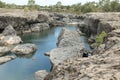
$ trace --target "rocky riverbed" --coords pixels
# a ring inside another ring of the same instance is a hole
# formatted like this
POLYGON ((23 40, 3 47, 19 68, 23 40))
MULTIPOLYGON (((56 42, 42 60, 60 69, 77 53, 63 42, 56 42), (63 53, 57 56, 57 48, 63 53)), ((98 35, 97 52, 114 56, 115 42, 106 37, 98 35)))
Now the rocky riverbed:
MULTIPOLYGON (((77 16, 76 15, 61 13, 53 13, 47 12, 31 11, 26 11, 17 9, 11 10, 13 9, 4 9, 0 8, 0 38, 0 56, 3 56, 10 52, 12 52, 16 54, 23 54, 21 55, 26 54, 33 53, 37 49, 35 45, 33 44, 20 44, 23 43, 22 39, 16 34, 20 34, 32 32, 39 32, 44 30, 49 29, 52 27, 65 25, 69 22, 74 19, 76 19, 77 16)), ((1 63, 5 62, 3 63, 7 62, 5 58, 5 61, 1 62, 1 63)), ((15 58, 11 58, 10 60, 14 59, 15 58)), ((0 57, 2 59, 5 57, 0 57)))
POLYGON ((70 23, 77 19, 79 26, 78 24, 79 31, 73 31, 63 28, 58 38, 57 46, 58 47, 46 53, 46 55, 50 56, 51 61, 54 65, 52 70, 49 74, 44 70, 36 72, 37 79, 40 80, 120 80, 119 74, 120 75, 119 69, 120 71, 120 26, 119 22, 120 18, 120 13, 113 13, 115 12, 109 13, 89 13, 81 15, 75 16, 77 15, 69 14, 58 13, 40 12, 37 11, 33 12, 26 12, 23 10, 13 10, 9 10, 5 9, 5 10, 0 9, 0 33, 1 31, 0 38, 0 64, 2 64, 8 61, 12 60, 16 58, 15 56, 11 55, 3 56, 5 55, 9 52, 12 52, 16 54, 28 54, 33 52, 37 49, 35 45, 33 44, 25 44, 17 45, 21 43, 22 43, 22 39, 16 34, 21 34, 21 33, 41 31, 48 29, 54 26, 67 25, 65 24, 70 23), (83 58, 84 52, 84 48, 83 44, 80 40, 80 34, 81 36, 83 32, 84 33, 88 36, 89 36, 89 41, 93 42, 94 44, 97 35, 99 35, 102 31, 106 31, 107 35, 104 40, 100 45, 95 47, 91 52, 92 56, 84 57, 83 58), (80 24, 79 22, 80 19, 80 24))
POLYGON ((23 55, 30 54, 31 52, 31 54, 37 50, 37 49, 36 45, 28 43, 24 44, 20 44, 22 45, 19 44, 23 42, 21 38, 17 35, 17 33, 14 28, 10 25, 8 25, 0 35, 0 64, 2 64, 12 60, 16 58, 16 56, 11 53, 12 54, 7 54, 11 52, 12 52, 16 54, 21 55, 22 54, 23 55))
MULTIPOLYGON (((82 57, 77 55, 66 59, 54 66, 52 71, 48 74, 44 75, 45 77, 44 79, 42 76, 42 78, 38 80, 120 80, 120 76, 119 78, 120 72, 119 73, 120 67, 120 34, 119 17, 120 13, 88 13, 80 16, 82 17, 80 18, 84 18, 83 23, 78 26, 79 28, 82 32, 87 34, 90 38, 95 39, 96 35, 100 34, 103 30, 104 31, 108 34, 107 35, 104 42, 94 49, 93 48, 92 53, 94 55, 87 57, 82 57)), ((49 52, 55 52, 56 56, 57 54, 60 55, 62 51, 62 54, 65 55, 67 52, 67 50, 61 51, 63 50, 63 49, 59 51, 59 54, 54 48, 53 50, 49 52)), ((60 41, 67 43, 66 39, 67 38, 63 37, 63 40, 58 38, 58 40, 62 40, 60 41)), ((59 58, 54 58, 54 60, 52 62, 56 59, 57 61, 61 60, 62 55, 59 60, 59 58)), ((72 50, 75 50, 75 52, 77 48, 76 48, 72 50)), ((73 44, 74 42, 76 40, 73 40, 73 44)), ((64 49, 67 47, 63 47, 64 49)), ((67 37, 68 39, 70 38, 68 37, 67 37)), ((72 41, 71 38, 70 41, 72 41)), ((57 42, 61 43, 59 41, 57 42)), ((73 52, 72 52, 73 54, 75 53, 73 52)), ((69 47, 71 46, 70 44, 69 47)), ((77 37, 76 38, 77 40, 77 37)))

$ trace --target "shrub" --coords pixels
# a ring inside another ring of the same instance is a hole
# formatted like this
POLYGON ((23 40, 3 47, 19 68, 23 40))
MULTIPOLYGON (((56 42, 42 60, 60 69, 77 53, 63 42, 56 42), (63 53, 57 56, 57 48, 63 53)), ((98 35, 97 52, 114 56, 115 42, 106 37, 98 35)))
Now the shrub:
POLYGON ((29 8, 28 7, 24 7, 24 11, 27 12, 29 11, 29 8))
POLYGON ((104 39, 107 35, 105 31, 102 31, 101 34, 97 35, 96 38, 96 46, 98 46, 104 42, 104 39))

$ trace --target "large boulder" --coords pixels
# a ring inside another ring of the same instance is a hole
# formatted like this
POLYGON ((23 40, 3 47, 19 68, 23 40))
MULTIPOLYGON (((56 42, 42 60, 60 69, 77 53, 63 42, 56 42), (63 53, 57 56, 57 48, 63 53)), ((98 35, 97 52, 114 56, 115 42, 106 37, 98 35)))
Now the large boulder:
POLYGON ((9 52, 10 50, 10 48, 6 47, 0 47, 0 56, 2 56, 9 52))
POLYGON ((58 20, 53 20, 49 22, 50 26, 52 27, 57 26, 61 26, 66 25, 66 23, 62 21, 58 20))
POLYGON ((0 39, 0 44, 3 45, 9 45, 18 44, 22 42, 21 38, 18 36, 14 36, 10 35, 8 36, 2 36, 0 39))
POLYGON ((15 56, 2 56, 4 57, 0 57, 0 64, 2 64, 12 60, 16 58, 15 56))
POLYGON ((46 70, 41 70, 36 72, 35 71, 35 76, 36 80, 44 80, 45 76, 49 74, 48 73, 46 70))
POLYGON ((77 31, 73 31, 65 28, 63 28, 60 33, 59 37, 58 38, 58 42, 57 43, 58 47, 63 47, 72 46, 81 45, 80 36, 78 32, 77 31))
POLYGON ((63 13, 54 13, 54 16, 60 18, 60 19, 68 17, 67 16, 67 15, 63 13))
POLYGON ((59 38, 58 36, 58 41, 57 45, 58 43, 58 48, 56 48, 52 50, 51 51, 46 53, 46 55, 50 56, 50 58, 51 62, 55 65, 57 65, 65 60, 75 56, 82 56, 81 50, 85 47, 84 46, 83 44, 80 40, 80 36, 78 32, 76 31, 72 31, 65 28, 64 27, 60 33, 59 38))
POLYGON ((22 44, 18 45, 14 48, 12 48, 14 49, 10 51, 13 52, 13 53, 23 55, 21 54, 26 54, 26 55, 34 52, 38 49, 37 48, 35 44, 31 44, 27 43, 26 44, 22 44))
POLYGON ((31 28, 31 31, 35 32, 36 31, 42 31, 50 28, 48 24, 46 23, 36 23, 38 24, 33 24, 31 28))
POLYGON ((14 28, 10 25, 8 25, 4 30, 2 34, 5 36, 10 35, 16 35, 17 34, 14 28))
POLYGON ((83 45, 82 44, 78 46, 74 46, 70 47, 72 46, 68 47, 56 48, 52 50, 51 51, 46 53, 46 55, 50 56, 50 58, 51 62, 55 65, 57 65, 67 59, 71 58, 75 56, 82 56, 82 53, 80 52, 83 48, 83 45))
POLYGON ((43 23, 43 22, 47 22, 48 20, 48 16, 43 13, 39 13, 41 14, 38 14, 38 19, 37 17, 38 22, 43 23))

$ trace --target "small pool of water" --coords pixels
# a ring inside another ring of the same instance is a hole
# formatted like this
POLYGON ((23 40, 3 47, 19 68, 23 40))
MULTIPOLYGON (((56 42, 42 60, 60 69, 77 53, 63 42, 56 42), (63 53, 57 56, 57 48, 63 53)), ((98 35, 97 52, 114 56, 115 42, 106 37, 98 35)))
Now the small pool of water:
MULTIPOLYGON (((52 66, 50 62, 49 57, 45 56, 44 53, 49 51, 54 48, 56 48, 56 44, 58 36, 60 32, 60 30, 64 27, 54 27, 54 28, 47 30, 44 31, 39 33, 40 32, 29 33, 22 35, 21 36, 21 37, 25 44, 26 43, 33 43, 37 45, 38 49, 35 53, 36 54, 24 56, 20 57, 22 56, 20 56, 16 58, 16 59, 1 65, 0 66, 0 80, 35 80, 34 75, 35 72, 39 70, 43 70, 43 69, 48 71, 49 72, 52 66)), ((76 27, 70 26, 64 26, 67 28, 71 30, 76 30, 76 27)))

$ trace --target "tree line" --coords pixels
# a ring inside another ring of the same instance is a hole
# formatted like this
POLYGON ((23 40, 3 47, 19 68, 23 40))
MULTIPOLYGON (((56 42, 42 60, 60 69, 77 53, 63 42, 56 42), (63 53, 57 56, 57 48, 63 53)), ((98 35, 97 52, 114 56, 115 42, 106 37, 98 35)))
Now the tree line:
POLYGON ((93 2, 95 1, 91 2, 88 2, 84 4, 79 3, 71 5, 65 6, 66 5, 62 5, 62 3, 60 1, 55 4, 56 5, 46 6, 42 6, 35 4, 35 0, 28 0, 28 4, 26 5, 24 5, 20 6, 22 5, 11 4, 7 4, 1 1, 0 2, 0 8, 6 8, 19 9, 23 9, 27 11, 28 10, 39 10, 37 11, 43 10, 53 12, 67 12, 79 14, 81 13, 94 12, 119 12, 120 10, 120 4, 119 0, 99 0, 99 2, 93 2))

